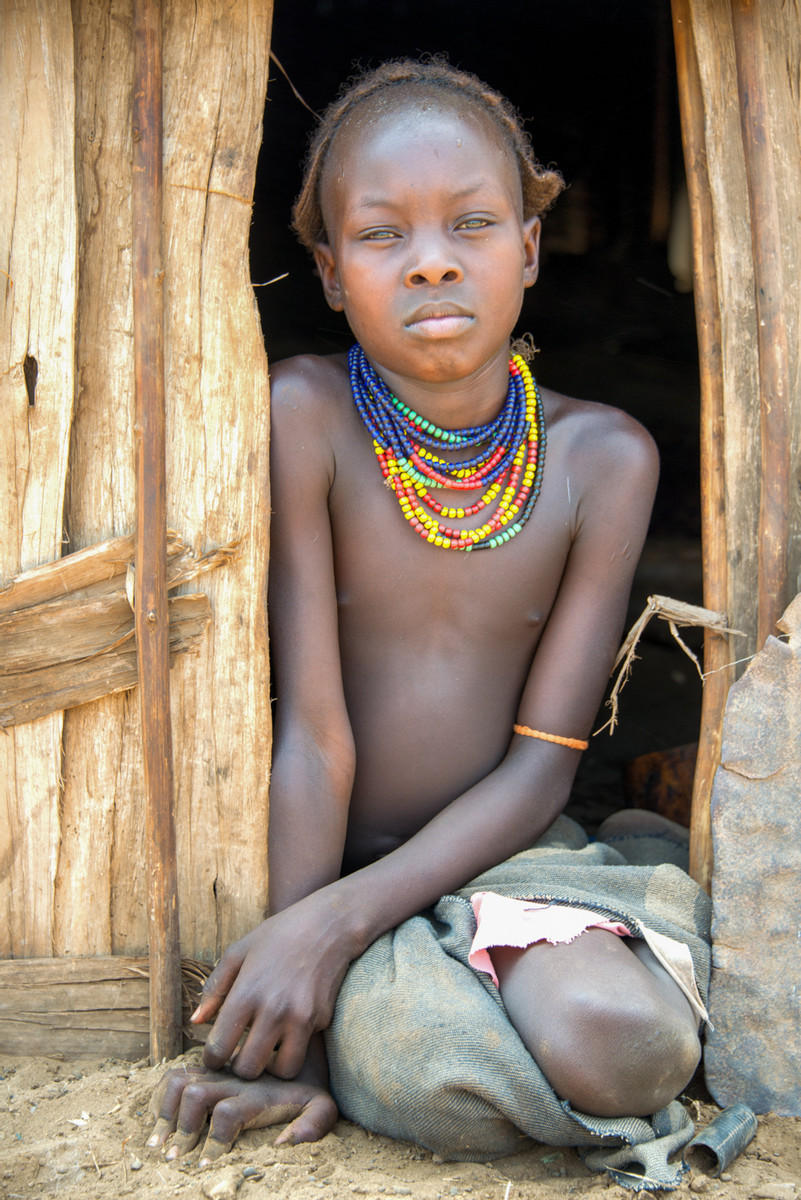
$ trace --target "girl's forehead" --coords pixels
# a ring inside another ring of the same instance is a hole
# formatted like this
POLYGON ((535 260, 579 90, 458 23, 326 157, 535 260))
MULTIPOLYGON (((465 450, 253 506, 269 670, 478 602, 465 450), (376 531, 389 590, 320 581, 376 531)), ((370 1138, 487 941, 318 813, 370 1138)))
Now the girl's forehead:
POLYGON ((374 97, 371 104, 359 105, 334 135, 326 160, 326 169, 336 160, 354 153, 362 155, 367 151, 379 152, 383 145, 390 142, 400 146, 425 147, 443 142, 447 145, 460 144, 460 138, 479 139, 506 153, 512 153, 491 118, 471 104, 421 97, 406 97, 394 96, 394 103, 389 103, 389 96, 374 97))
POLYGON ((480 163, 483 171, 500 177, 516 191, 520 186, 520 174, 514 154, 490 118, 470 104, 460 105, 422 98, 392 105, 360 106, 334 136, 326 159, 321 182, 322 201, 333 186, 338 191, 370 169, 371 164, 377 169, 384 163, 402 164, 412 171, 418 162, 422 171, 436 166, 444 169, 446 158, 455 154, 467 165, 470 160, 480 163))

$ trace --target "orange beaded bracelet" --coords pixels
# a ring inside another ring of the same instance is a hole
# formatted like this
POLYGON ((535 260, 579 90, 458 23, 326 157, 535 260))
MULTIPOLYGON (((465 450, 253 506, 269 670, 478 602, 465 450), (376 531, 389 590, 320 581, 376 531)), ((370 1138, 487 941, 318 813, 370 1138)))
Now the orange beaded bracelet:
POLYGON ((515 724, 513 727, 514 732, 525 736, 550 742, 565 746, 582 751, 588 749, 588 741, 580 739, 560 736, 535 730, 525 725, 515 724))

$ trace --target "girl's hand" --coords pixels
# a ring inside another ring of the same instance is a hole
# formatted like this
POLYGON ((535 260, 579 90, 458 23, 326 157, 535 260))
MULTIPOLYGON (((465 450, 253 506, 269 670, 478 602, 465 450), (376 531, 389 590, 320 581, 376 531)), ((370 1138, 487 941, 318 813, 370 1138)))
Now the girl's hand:
POLYGON ((161 1148, 170 1140, 165 1156, 170 1161, 191 1151, 199 1141, 207 1121, 209 1128, 199 1165, 204 1166, 228 1152, 243 1129, 262 1128, 286 1121, 290 1122, 278 1137, 276 1144, 317 1141, 332 1129, 338 1116, 336 1104, 326 1089, 307 1072, 289 1082, 266 1075, 255 1081, 245 1081, 228 1072, 209 1071, 202 1067, 172 1069, 164 1076, 151 1101, 151 1110, 157 1122, 147 1145, 152 1148, 161 1148))
POLYGON ((205 1023, 218 1014, 204 1047, 203 1060, 207 1068, 220 1069, 235 1055, 230 1067, 244 1079, 257 1079, 265 1069, 280 1079, 295 1079, 303 1066, 311 1036, 330 1024, 339 987, 349 964, 360 950, 335 918, 333 905, 323 889, 273 916, 228 949, 207 980, 192 1022, 205 1023))

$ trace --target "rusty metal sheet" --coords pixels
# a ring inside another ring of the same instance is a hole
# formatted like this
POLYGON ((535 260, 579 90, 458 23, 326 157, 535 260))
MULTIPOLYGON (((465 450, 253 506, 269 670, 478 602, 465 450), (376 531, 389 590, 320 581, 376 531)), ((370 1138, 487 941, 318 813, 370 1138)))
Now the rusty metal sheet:
POLYGON ((801 593, 786 610, 778 626, 784 637, 769 637, 740 680, 730 690, 724 721, 721 762, 713 786, 711 813, 714 852, 713 901, 713 968, 709 1008, 715 1028, 706 1038, 705 1071, 708 1089, 721 1106, 743 1101, 756 1111, 801 1116, 801 593))

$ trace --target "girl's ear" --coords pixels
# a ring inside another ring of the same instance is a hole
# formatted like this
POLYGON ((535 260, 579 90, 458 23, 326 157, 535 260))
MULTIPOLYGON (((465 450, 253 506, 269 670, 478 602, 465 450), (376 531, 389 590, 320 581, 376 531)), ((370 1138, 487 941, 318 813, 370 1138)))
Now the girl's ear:
POLYGON ((538 217, 531 217, 523 225, 525 258, 524 265, 524 287, 530 287, 537 281, 539 266, 539 257, 541 222, 538 217))
POLYGON ((332 250, 329 244, 325 242, 319 242, 314 245, 313 255, 321 281, 326 301, 331 309, 338 312, 343 312, 342 291, 332 250))

